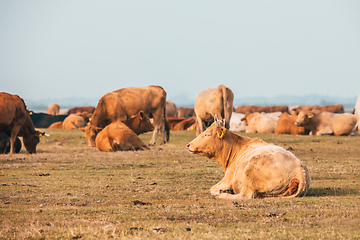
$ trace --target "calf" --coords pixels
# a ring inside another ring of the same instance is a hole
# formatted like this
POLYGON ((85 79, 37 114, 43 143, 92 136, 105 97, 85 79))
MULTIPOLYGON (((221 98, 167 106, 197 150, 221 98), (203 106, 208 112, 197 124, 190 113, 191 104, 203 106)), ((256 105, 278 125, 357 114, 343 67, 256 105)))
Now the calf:
POLYGON ((218 162, 223 168, 225 172, 224 178, 210 189, 211 194, 217 198, 228 199, 247 199, 267 197, 293 197, 304 196, 309 188, 310 184, 310 176, 308 171, 301 161, 290 152, 278 146, 264 142, 260 139, 253 139, 240 136, 226 129, 215 121, 208 129, 198 136, 191 142, 187 144, 187 149, 192 153, 205 156, 218 162))

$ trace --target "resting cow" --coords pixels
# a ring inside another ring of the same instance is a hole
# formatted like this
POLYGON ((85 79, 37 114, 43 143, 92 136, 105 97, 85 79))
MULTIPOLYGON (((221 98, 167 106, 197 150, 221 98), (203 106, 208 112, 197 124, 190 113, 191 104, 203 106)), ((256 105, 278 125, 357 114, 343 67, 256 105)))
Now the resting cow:
POLYGON ((230 121, 230 126, 229 130, 234 131, 243 132, 247 131, 247 126, 244 120, 243 122, 242 120, 245 115, 241 113, 239 113, 233 112, 230 121))
POLYGON ((304 127, 300 126, 296 126, 295 123, 297 118, 296 117, 284 112, 279 118, 274 132, 276 134, 283 134, 300 135, 304 135, 309 133, 309 131, 304 127))
POLYGON ((320 136, 323 135, 334 135, 339 136, 344 135, 348 135, 352 134, 356 125, 360 118, 352 114, 346 113, 339 114, 326 112, 312 111, 313 112, 307 111, 301 111, 298 115, 295 125, 299 126, 303 126, 311 131, 311 134, 320 136))
POLYGON ((62 128, 67 130, 71 130, 83 128, 83 127, 87 126, 87 124, 83 117, 76 114, 70 114, 69 116, 65 118, 62 124, 62 128))
POLYGON ((244 120, 247 127, 247 131, 245 132, 252 133, 274 133, 274 131, 276 127, 277 122, 279 118, 277 115, 273 115, 273 113, 261 113, 255 112, 257 113, 246 113, 242 119, 243 122, 244 120))
POLYGON ((218 183, 212 187, 210 191, 213 196, 224 199, 247 199, 267 197, 293 197, 304 196, 309 188, 310 184, 310 176, 308 171, 301 161, 290 152, 278 146, 264 142, 260 139, 254 139, 240 136, 219 125, 216 120, 206 131, 199 135, 191 142, 187 144, 187 149, 192 153, 205 156, 218 162, 223 168, 225 172, 224 178, 218 183))
POLYGON ((225 126, 228 130, 231 116, 233 111, 233 100, 234 96, 232 91, 228 88, 223 85, 219 85, 218 87, 214 88, 209 88, 203 91, 198 94, 196 99, 194 109, 197 119, 199 126, 199 130, 197 130, 197 134, 198 134, 204 131, 204 125, 208 124, 209 126, 214 120, 215 113, 221 119, 219 120, 225 119, 225 126))
POLYGON ((154 120, 154 128, 153 135, 150 141, 150 145, 154 145, 156 140, 157 135, 160 129, 162 136, 162 144, 169 140, 169 133, 170 131, 166 115, 166 92, 161 86, 149 86, 147 87, 132 87, 120 89, 106 94, 99 100, 98 104, 89 124, 85 128, 85 136, 88 140, 90 146, 95 146, 95 138, 99 131, 114 121, 128 118, 136 114, 140 111, 143 110, 145 114, 153 118, 154 120), (166 140, 165 137, 165 130, 166 132, 166 140))
POLYGON ((36 113, 32 111, 29 111, 29 114, 35 128, 48 128, 51 124, 59 121, 63 121, 68 115, 51 115, 44 113, 36 113))
POLYGON ((10 154, 15 153, 15 142, 17 136, 22 136, 24 145, 29 154, 36 153, 36 147, 40 140, 40 137, 45 134, 35 130, 34 126, 28 112, 27 112, 25 103, 23 99, 16 95, 12 95, 7 93, 2 92, 0 95, 0 131, 6 133, 10 138, 10 154))

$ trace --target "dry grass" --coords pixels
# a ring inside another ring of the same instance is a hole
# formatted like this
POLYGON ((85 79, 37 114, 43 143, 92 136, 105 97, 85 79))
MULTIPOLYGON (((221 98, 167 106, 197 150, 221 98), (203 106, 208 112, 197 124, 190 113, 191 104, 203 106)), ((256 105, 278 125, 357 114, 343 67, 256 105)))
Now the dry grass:
MULTIPOLYGON (((57 130, 45 130, 52 136, 41 139, 37 155, 27 155, 23 149, 19 155, 0 155, 0 238, 9 239, 158 239, 345 239, 356 239, 360 234, 360 189, 359 185, 360 137, 336 137, 294 136, 267 134, 247 136, 258 137, 291 150, 309 169, 312 179, 312 185, 306 197, 293 199, 257 199, 249 201, 237 202, 218 200, 211 197, 209 189, 223 177, 223 170, 216 162, 187 152, 184 146, 196 136, 191 132, 171 132, 171 143, 156 146, 149 151, 106 153, 87 147, 87 143, 81 131, 57 130)), ((150 133, 141 136, 146 143, 150 140, 150 133)))

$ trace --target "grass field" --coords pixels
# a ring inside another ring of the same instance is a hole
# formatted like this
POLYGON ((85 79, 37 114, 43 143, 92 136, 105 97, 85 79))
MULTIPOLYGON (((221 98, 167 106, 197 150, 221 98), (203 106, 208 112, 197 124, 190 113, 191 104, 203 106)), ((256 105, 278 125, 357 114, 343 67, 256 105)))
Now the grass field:
MULTIPOLYGON (((360 239, 360 173, 360 137, 312 136, 295 136, 268 134, 241 134, 251 137, 259 137, 268 142, 274 143, 290 150, 308 167, 312 181, 307 197, 291 199, 257 199, 245 201, 236 201, 216 200, 211 196, 209 191, 212 186, 222 179, 224 173, 222 169, 215 161, 189 153, 184 146, 196 136, 193 132, 181 131, 172 131, 170 142, 164 145, 157 145, 148 151, 105 153, 89 147, 81 131, 44 129, 52 136, 42 138, 37 148, 38 154, 26 155, 24 147, 19 155, 0 155, 0 238, 5 239, 196 239, 360 239)), ((150 141, 151 133, 140 135, 146 144, 150 141)))

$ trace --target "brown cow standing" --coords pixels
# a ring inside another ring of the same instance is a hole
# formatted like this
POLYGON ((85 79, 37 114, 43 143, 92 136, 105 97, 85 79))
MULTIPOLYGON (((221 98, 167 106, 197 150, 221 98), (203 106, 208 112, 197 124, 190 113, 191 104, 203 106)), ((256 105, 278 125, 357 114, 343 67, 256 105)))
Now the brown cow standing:
POLYGON ((11 142, 10 154, 15 153, 14 147, 15 141, 17 136, 23 136, 23 142, 27 151, 31 154, 32 153, 36 153, 36 147, 40 140, 40 137, 45 134, 35 130, 34 126, 28 113, 26 107, 24 100, 18 96, 2 92, 0 95, 0 131, 4 132, 10 136, 10 144, 11 142))
POLYGON ((162 144, 169 140, 169 130, 166 112, 166 92, 161 86, 149 86, 147 87, 133 87, 125 88, 105 94, 99 101, 90 123, 85 128, 85 136, 88 140, 90 146, 95 146, 95 138, 99 131, 114 121, 128 118, 136 114, 142 109, 147 116, 151 116, 154 120, 154 128, 153 135, 150 141, 150 145, 154 145, 156 140, 157 135, 160 129, 162 136, 162 144), (165 137, 165 129, 166 131, 166 140, 165 137))
POLYGON ((231 89, 227 88, 223 85, 219 85, 218 87, 214 88, 209 88, 199 93, 196 98, 194 110, 197 118, 197 122, 199 123, 199 130, 197 130, 197 134, 198 134, 204 131, 204 125, 210 125, 214 120, 215 115, 216 113, 220 120, 225 120, 225 126, 228 130, 231 116, 233 109, 233 103, 234 95, 231 89))
POLYGON ((58 104, 55 103, 50 105, 49 106, 46 111, 49 115, 59 115, 60 107, 58 104))

